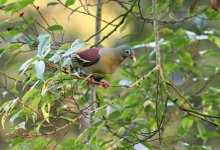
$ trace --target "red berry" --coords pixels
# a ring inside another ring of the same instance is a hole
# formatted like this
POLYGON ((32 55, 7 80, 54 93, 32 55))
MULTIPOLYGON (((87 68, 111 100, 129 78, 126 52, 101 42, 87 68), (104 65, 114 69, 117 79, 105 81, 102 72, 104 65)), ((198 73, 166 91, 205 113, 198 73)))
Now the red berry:
POLYGON ((23 17, 24 16, 24 12, 20 12, 22 13, 19 13, 19 17, 23 17))
POLYGON ((92 78, 90 78, 86 81, 90 84, 94 84, 96 81, 92 78))
POLYGON ((101 84, 103 88, 108 88, 109 87, 109 83, 107 82, 102 82, 101 84))

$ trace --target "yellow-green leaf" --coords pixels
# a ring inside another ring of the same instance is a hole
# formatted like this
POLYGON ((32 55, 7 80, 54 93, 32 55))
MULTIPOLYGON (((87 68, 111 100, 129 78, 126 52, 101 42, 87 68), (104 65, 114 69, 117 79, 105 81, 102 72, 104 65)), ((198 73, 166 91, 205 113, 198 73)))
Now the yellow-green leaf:
POLYGON ((42 113, 45 120, 49 123, 49 117, 50 107, 50 103, 44 103, 41 108, 42 113))

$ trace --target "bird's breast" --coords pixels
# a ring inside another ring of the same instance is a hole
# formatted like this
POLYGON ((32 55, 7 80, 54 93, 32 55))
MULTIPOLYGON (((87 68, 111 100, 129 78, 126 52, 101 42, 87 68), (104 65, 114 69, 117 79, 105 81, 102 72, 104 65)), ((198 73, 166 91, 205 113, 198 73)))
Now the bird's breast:
POLYGON ((97 73, 106 74, 110 74, 114 73, 118 66, 120 65, 121 61, 112 55, 103 54, 100 58, 100 60, 96 63, 88 67, 86 67, 86 72, 90 74, 91 73, 97 73))

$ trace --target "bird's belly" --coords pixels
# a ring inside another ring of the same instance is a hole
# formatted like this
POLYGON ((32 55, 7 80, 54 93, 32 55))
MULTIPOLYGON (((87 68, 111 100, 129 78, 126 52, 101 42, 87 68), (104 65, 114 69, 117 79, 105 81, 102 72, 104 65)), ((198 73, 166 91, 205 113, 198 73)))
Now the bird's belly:
POLYGON ((110 74, 114 73, 114 72, 117 68, 117 66, 113 65, 91 65, 93 66, 85 67, 85 70, 88 75, 89 74, 95 73, 104 74, 110 74))

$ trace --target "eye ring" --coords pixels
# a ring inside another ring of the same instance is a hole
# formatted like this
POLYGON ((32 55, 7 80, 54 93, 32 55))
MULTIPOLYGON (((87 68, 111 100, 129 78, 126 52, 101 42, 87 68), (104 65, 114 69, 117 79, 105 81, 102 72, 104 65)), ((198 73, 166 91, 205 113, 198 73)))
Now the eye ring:
POLYGON ((125 50, 125 53, 129 55, 130 53, 130 51, 129 50, 125 50))

